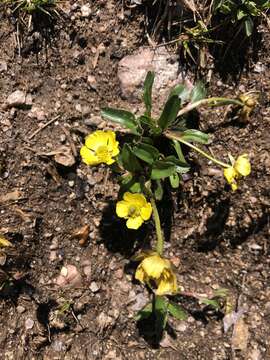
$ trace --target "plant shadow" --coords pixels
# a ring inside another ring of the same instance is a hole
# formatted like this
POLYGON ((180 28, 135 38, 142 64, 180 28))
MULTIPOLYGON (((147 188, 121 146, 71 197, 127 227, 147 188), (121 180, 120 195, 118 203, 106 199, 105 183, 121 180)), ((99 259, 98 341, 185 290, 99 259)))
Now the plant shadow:
POLYGON ((245 33, 242 24, 237 23, 233 24, 229 22, 225 23, 225 19, 221 16, 214 16, 212 20, 212 27, 216 29, 214 33, 214 43, 208 48, 213 59, 216 71, 218 72, 222 80, 225 81, 232 79, 235 83, 239 82, 244 70, 249 70, 251 63, 258 61, 259 50, 262 48, 262 36, 258 29, 258 22, 255 18, 253 33, 248 37, 245 33), (223 42, 223 45, 218 44, 215 41, 223 42), (222 21, 225 26, 219 26, 222 21))
POLYGON ((125 221, 117 217, 115 210, 116 205, 115 201, 109 201, 108 204, 103 211, 101 222, 99 227, 99 231, 101 239, 100 241, 104 244, 109 251, 115 253, 119 253, 126 257, 132 257, 140 248, 147 249, 150 247, 150 235, 153 231, 151 224, 145 224, 141 226, 138 230, 131 230, 126 227, 125 221))

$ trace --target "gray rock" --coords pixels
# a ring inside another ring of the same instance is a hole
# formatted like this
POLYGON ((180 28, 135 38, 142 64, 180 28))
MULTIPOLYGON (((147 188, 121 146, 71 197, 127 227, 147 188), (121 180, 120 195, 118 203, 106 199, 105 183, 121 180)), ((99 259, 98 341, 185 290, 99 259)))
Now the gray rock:
POLYGON ((8 96, 7 101, 7 107, 18 107, 22 106, 26 104, 26 94, 24 91, 20 90, 16 90, 8 96))
POLYGON ((161 47, 155 50, 147 48, 140 48, 137 52, 132 55, 129 55, 123 58, 119 63, 118 72, 118 76, 120 83, 121 91, 123 98, 130 100, 135 100, 141 96, 142 87, 147 73, 149 71, 155 71, 155 80, 153 90, 153 96, 158 95, 159 99, 162 94, 167 93, 172 86, 179 83, 178 72, 178 56, 169 54, 165 48, 161 47))
POLYGON ((3 72, 7 71, 8 66, 7 68, 7 62, 3 60, 0 60, 0 73, 3 72))

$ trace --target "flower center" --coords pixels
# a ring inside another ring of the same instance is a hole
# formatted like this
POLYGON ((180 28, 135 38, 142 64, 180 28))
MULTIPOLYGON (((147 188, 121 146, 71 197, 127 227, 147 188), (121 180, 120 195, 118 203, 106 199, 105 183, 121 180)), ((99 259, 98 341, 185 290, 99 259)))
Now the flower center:
POLYGON ((132 205, 130 205, 128 211, 128 216, 133 218, 138 216, 139 214, 139 210, 136 206, 132 205))

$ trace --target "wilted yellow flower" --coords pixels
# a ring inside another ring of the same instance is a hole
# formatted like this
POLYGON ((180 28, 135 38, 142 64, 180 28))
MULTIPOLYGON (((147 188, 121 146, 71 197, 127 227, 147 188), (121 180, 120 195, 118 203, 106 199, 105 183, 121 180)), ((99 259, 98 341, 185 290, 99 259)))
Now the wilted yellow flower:
POLYGON ((152 253, 144 258, 138 267, 135 274, 135 278, 141 282, 150 285, 152 280, 156 284, 157 288, 155 292, 157 296, 158 295, 174 294, 178 291, 176 276, 173 271, 170 261, 161 257, 158 253, 152 253))
POLYGON ((238 187, 237 182, 238 179, 249 175, 251 171, 251 167, 248 156, 247 154, 243 154, 238 157, 236 161, 233 162, 232 166, 229 167, 224 169, 224 176, 229 184, 230 184, 233 191, 237 190, 238 187))
POLYGON ((240 117, 244 122, 248 121, 249 118, 251 113, 257 104, 258 102, 258 94, 255 92, 247 92, 249 93, 242 94, 239 96, 239 100, 241 100, 243 104, 243 106, 240 111, 240 117))
POLYGON ((85 145, 81 148, 80 153, 82 157, 83 162, 87 164, 92 166, 97 165, 101 163, 106 163, 104 164, 110 165, 115 161, 114 157, 116 157, 119 153, 119 149, 115 134, 113 131, 105 131, 97 130, 91 134, 86 137, 85 141, 85 145))
POLYGON ((126 226, 130 229, 138 229, 142 225, 144 221, 148 221, 151 216, 152 212, 152 207, 150 203, 148 203, 144 195, 139 193, 134 193, 126 192, 123 197, 122 201, 117 202, 116 209, 116 213, 119 217, 127 219, 126 226))

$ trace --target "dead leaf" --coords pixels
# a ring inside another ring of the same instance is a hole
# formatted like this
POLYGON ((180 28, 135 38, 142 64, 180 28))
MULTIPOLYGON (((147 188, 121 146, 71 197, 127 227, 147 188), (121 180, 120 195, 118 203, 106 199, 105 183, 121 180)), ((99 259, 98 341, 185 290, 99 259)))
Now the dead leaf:
POLYGON ((0 197, 0 203, 8 202, 10 201, 14 201, 18 200, 21 196, 22 195, 20 191, 16 190, 13 191, 8 193, 7 193, 1 196, 0 197))
POLYGON ((232 341, 232 346, 233 350, 239 350, 243 352, 244 354, 247 349, 249 334, 248 326, 247 325, 242 317, 240 317, 236 323, 235 322, 233 333, 231 343, 232 341))
POLYGON ((85 225, 78 229, 72 234, 72 238, 76 238, 79 239, 79 243, 81 246, 85 246, 89 235, 90 230, 90 226, 89 225, 85 225))

